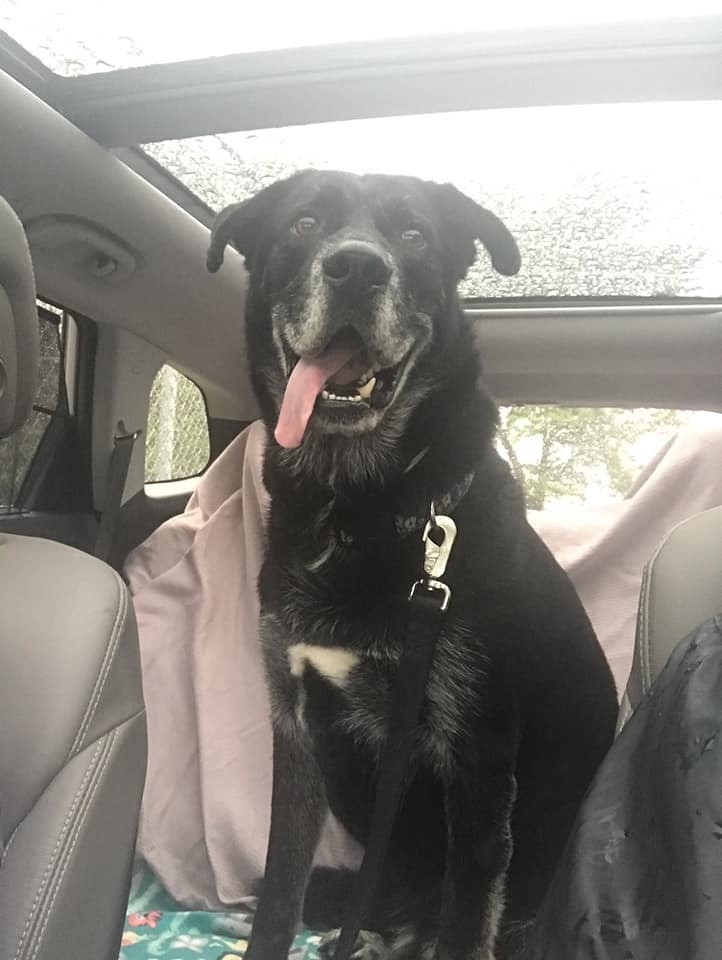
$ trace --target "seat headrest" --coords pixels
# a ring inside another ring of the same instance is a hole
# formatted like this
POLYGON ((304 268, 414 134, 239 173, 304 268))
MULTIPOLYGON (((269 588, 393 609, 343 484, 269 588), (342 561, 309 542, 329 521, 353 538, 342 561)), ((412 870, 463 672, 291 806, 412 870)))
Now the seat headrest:
POLYGON ((0 196, 0 438, 10 435, 23 424, 31 411, 36 392, 39 357, 38 317, 33 269, 28 244, 22 225, 10 206, 0 196))
POLYGON ((722 612, 722 505, 696 515, 682 522, 672 530, 645 569, 640 599, 634 660, 624 700, 622 713, 624 722, 637 707, 665 665, 674 648, 696 627, 722 612))

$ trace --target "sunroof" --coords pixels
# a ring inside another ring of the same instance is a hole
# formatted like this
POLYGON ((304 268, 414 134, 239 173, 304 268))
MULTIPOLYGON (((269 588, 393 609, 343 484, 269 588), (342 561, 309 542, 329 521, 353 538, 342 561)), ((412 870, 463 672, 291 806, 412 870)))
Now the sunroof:
POLYGON ((656 103, 522 108, 347 121, 255 131, 150 144, 145 149, 214 210, 246 198, 264 186, 303 167, 334 168, 355 172, 404 173, 453 183, 502 217, 518 237, 524 267, 516 278, 495 276, 482 256, 467 281, 465 295, 489 297, 722 297, 722 180, 719 175, 719 148, 722 144, 722 102, 693 103, 656 103))
MULTIPOLYGON (((443 4, 405 0, 365 0, 355 5, 339 6, 337 0, 279 0, 250 5, 237 0, 215 0, 211 3, 184 4, 167 0, 124 0, 118 8, 109 8, 95 0, 0 0, 0 28, 56 73, 69 77, 124 68, 247 52, 320 45, 348 41, 368 41, 404 37, 531 28, 536 27, 641 20, 680 15, 679 0, 598 0, 584 4, 576 0, 518 0, 513 4, 475 4, 465 0, 447 0, 443 4)), ((686 0, 682 13, 686 16, 720 10, 722 0, 686 0)))

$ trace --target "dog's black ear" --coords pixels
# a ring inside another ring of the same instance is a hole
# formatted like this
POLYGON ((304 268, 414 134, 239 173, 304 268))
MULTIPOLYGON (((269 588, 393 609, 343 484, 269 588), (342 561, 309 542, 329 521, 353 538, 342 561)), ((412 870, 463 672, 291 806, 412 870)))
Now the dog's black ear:
POLYGON ((211 238, 206 259, 207 270, 211 273, 217 272, 223 262, 226 245, 231 242, 240 247, 237 235, 239 226, 243 219, 243 211, 251 201, 246 201, 228 206, 218 213, 214 221, 211 230, 211 238))
POLYGON ((475 240, 479 239, 489 253, 494 269, 505 276, 515 275, 520 270, 521 258, 517 243, 506 225, 494 214, 450 184, 430 184, 432 201, 440 215, 444 231, 444 241, 450 245, 454 267, 460 280, 464 277, 476 258, 475 240))
POLYGON ((228 206, 217 215, 211 229, 211 238, 206 261, 208 272, 215 273, 222 266, 226 246, 231 242, 243 256, 248 264, 255 248, 263 226, 268 220, 274 208, 288 189, 289 179, 273 183, 245 201, 228 206))

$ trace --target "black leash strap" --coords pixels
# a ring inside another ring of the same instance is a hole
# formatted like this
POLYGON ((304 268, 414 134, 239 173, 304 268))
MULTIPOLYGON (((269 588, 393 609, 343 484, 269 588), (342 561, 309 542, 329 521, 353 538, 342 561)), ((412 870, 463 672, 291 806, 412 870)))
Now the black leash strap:
POLYGON ((402 801, 417 729, 423 707, 428 679, 437 642, 451 595, 449 588, 438 579, 444 572, 456 533, 456 527, 449 517, 435 517, 432 504, 431 518, 424 532, 425 553, 424 578, 415 582, 408 598, 408 618, 402 651, 395 678, 388 736, 382 752, 374 806, 362 865, 356 878, 352 897, 334 954, 334 960, 349 960, 376 888, 388 847, 396 816, 402 801))
POLYGON ((124 489, 135 443, 140 431, 128 433, 122 421, 118 425, 119 432, 115 437, 107 474, 105 504, 101 515, 95 546, 95 555, 106 562, 110 562, 115 538, 124 489))

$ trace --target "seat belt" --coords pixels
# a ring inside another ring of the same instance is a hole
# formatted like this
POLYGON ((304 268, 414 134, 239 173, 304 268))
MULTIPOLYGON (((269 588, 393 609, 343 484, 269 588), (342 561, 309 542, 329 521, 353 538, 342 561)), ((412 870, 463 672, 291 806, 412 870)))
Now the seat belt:
POLYGON ((116 536, 118 522, 126 481, 136 439, 142 431, 127 432, 123 420, 119 421, 109 464, 106 485, 105 503, 101 514, 95 546, 95 555, 105 562, 110 563, 116 536))
POLYGON ((397 813, 401 804, 414 742, 414 735, 421 717, 428 679, 437 642, 451 597, 451 589, 440 579, 444 574, 457 532, 455 522, 448 516, 436 516, 432 502, 430 519, 423 533, 425 551, 424 576, 413 584, 408 598, 409 608, 403 647, 394 683, 389 730, 381 758, 373 811, 364 855, 332 960, 349 960, 379 880, 397 813))

